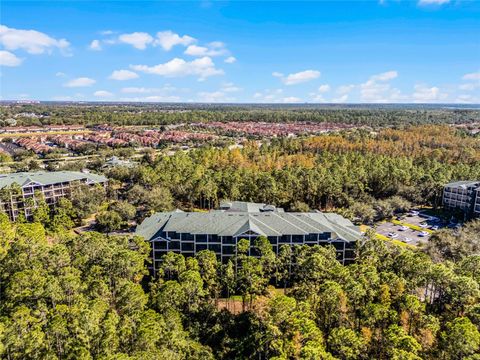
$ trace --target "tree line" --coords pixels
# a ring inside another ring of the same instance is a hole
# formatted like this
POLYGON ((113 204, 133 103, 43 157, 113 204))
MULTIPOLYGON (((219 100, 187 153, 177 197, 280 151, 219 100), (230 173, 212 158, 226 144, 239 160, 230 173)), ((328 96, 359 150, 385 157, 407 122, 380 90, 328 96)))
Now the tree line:
MULTIPOLYGON (((333 247, 283 246, 276 256, 267 239, 260 237, 254 243, 258 257, 247 256, 248 240, 238 241, 236 255, 225 263, 219 262, 214 253, 207 250, 188 258, 172 253, 165 254, 156 278, 147 277, 148 244, 138 237, 109 236, 93 232, 76 235, 62 230, 47 234, 41 222, 12 224, 2 213, 0 222, 0 357, 11 360, 18 359, 275 359, 477 359, 480 346, 480 256, 476 247, 466 252, 445 252, 449 240, 437 240, 427 252, 398 247, 369 236, 358 245, 355 264, 343 266, 336 259, 333 247), (242 302, 242 311, 232 311, 232 302, 242 302)), ((451 230, 447 236, 461 236, 479 243, 480 221, 470 223, 464 234, 456 235, 451 230)))
POLYGON ((90 125, 107 123, 113 125, 162 125, 209 121, 246 121, 291 122, 305 121, 312 122, 327 122, 377 127, 397 125, 398 126, 420 124, 462 124, 479 122, 480 110, 460 106, 456 108, 424 105, 358 106, 338 105, 334 106, 324 105, 243 105, 233 106, 217 104, 206 105, 170 104, 104 104, 100 105, 86 104, 46 104, 35 104, 3 106, 0 121, 0 125, 9 126, 12 118, 20 125, 40 125, 79 124, 90 125), (21 114, 32 112, 42 117, 34 118, 21 114))

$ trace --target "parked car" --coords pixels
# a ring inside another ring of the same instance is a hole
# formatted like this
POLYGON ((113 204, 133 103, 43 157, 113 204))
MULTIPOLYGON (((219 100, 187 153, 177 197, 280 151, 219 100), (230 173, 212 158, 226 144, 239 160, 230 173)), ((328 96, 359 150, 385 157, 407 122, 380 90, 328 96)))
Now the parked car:
POLYGON ((424 223, 420 223, 419 226, 423 228, 427 228, 429 225, 427 223, 423 222, 424 223))
POLYGON ((429 236, 429 232, 425 231, 421 231, 418 236, 422 237, 426 237, 429 236))
POLYGON ((406 236, 403 240, 403 242, 404 242, 408 243, 413 241, 411 238, 407 237, 406 236))
POLYGON ((392 238, 397 238, 398 236, 398 234, 393 232, 391 232, 387 234, 388 237, 394 239, 392 238))
POLYGON ((409 229, 409 227, 404 225, 398 228, 400 229, 397 230, 404 231, 405 231, 409 229))
POLYGON ((439 226, 438 225, 434 225, 429 228, 434 231, 435 231, 439 230, 439 226))
POLYGON ((409 213, 409 215, 414 216, 418 216, 420 214, 419 211, 413 210, 412 209, 409 213))

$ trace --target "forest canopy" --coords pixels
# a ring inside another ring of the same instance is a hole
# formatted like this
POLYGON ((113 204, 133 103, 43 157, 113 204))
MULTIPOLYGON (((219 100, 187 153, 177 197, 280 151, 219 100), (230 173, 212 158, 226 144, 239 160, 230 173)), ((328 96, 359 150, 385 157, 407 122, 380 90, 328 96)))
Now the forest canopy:
MULTIPOLYGON (((437 257, 435 262, 427 253, 400 247, 369 237, 358 245, 356 263, 345 267, 337 261, 333 247, 283 246, 276 256, 267 239, 260 237, 253 243, 262 257, 247 256, 248 240, 238 241, 236 256, 226 263, 220 263, 213 252, 204 250, 189 258, 171 252, 165 255, 157 278, 149 278, 145 266, 148 262, 148 245, 139 237, 109 236, 93 232, 75 235, 63 231, 47 234, 41 222, 12 224, 4 215, 0 215, 0 356, 7 359, 313 359, 477 359, 480 346, 480 293, 479 282, 480 255, 460 253, 450 261, 437 257)), ((477 220, 464 236, 479 237, 480 224, 477 220)))

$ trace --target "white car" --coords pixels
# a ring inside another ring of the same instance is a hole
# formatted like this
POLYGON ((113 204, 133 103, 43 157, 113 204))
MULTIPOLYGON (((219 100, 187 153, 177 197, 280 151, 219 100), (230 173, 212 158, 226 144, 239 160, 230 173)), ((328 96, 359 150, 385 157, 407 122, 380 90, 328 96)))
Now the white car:
POLYGON ((398 234, 393 232, 391 232, 387 234, 388 237, 393 239, 398 237, 398 234))
POLYGON ((428 226, 428 224, 426 223, 421 223, 419 226, 423 228, 427 228, 428 226))
POLYGON ((414 241, 410 238, 408 237, 405 237, 404 240, 404 242, 408 243, 414 241))
POLYGON ((412 216, 418 216, 420 214, 419 211, 411 210, 409 214, 412 216))
POLYGON ((409 227, 404 225, 400 227, 399 230, 401 231, 405 231, 409 229, 409 227))
POLYGON ((434 231, 435 231, 439 230, 439 226, 435 225, 434 225, 429 228, 434 231))
POLYGON ((421 237, 425 237, 430 235, 429 234, 427 231, 423 231, 419 233, 420 238, 421 237))

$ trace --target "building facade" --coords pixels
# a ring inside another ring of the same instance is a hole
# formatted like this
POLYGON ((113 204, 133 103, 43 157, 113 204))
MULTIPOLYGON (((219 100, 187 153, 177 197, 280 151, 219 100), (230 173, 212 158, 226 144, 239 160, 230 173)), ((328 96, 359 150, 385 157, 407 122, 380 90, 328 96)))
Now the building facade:
MULTIPOLYGON (((169 251, 191 256, 202 250, 212 250, 222 262, 235 255, 236 245, 240 239, 248 239, 252 245, 256 237, 265 236, 269 241, 276 254, 282 245, 333 245, 336 250, 338 260, 344 264, 350 263, 354 260, 356 243, 361 237, 360 230, 348 220, 339 215, 331 213, 311 212, 306 213, 286 212, 271 205, 253 203, 236 202, 222 204, 218 210, 214 210, 207 213, 174 211, 157 213, 146 219, 137 227, 136 234, 141 236, 151 243, 154 273, 158 267, 161 257, 169 251)), ((250 255, 256 255, 253 245, 250 249, 250 255)))
POLYGON ((443 207, 449 210, 460 210, 468 217, 476 217, 480 216, 480 181, 460 181, 451 183, 445 185, 443 195, 443 207))
POLYGON ((38 172, 24 172, 5 174, 0 174, 0 211, 7 213, 10 219, 14 222, 22 212, 27 219, 31 219, 33 210, 37 204, 38 197, 42 196, 48 205, 54 205, 60 198, 68 196, 73 188, 84 184, 88 185, 105 184, 107 180, 104 176, 88 173, 69 171, 47 172, 42 171, 38 172))

